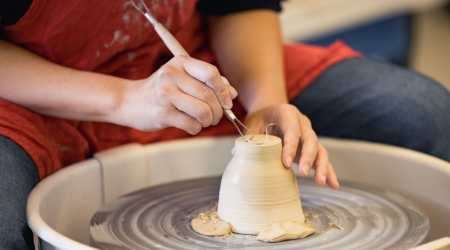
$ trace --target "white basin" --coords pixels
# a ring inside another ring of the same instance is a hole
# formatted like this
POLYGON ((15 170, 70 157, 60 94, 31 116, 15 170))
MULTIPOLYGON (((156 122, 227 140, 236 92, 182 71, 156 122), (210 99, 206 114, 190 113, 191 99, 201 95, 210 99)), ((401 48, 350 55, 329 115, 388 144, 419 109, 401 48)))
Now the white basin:
MULTIPOLYGON (((230 152, 234 142, 232 137, 190 139, 142 146, 135 144, 127 145, 99 153, 94 158, 70 166, 43 180, 32 192, 28 201, 27 214, 30 227, 38 238, 42 250, 54 249, 71 250, 96 249, 89 246, 89 222, 91 217, 104 203, 112 200, 121 195, 146 187, 179 180, 220 175, 231 156, 230 152)), ((322 143, 329 150, 331 159, 335 166, 340 179, 355 182, 359 182, 400 193, 415 201, 430 216, 431 230, 426 242, 450 235, 450 163, 424 154, 401 148, 371 143, 321 138, 322 143)))

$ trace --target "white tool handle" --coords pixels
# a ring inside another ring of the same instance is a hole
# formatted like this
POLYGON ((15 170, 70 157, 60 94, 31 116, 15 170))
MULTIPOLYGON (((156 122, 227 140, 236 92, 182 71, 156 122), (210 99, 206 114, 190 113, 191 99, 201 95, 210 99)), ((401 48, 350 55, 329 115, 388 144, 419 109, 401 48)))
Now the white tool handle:
POLYGON ((190 56, 187 52, 171 33, 161 24, 158 22, 154 22, 153 25, 155 30, 163 41, 164 43, 170 51, 174 56, 190 56))

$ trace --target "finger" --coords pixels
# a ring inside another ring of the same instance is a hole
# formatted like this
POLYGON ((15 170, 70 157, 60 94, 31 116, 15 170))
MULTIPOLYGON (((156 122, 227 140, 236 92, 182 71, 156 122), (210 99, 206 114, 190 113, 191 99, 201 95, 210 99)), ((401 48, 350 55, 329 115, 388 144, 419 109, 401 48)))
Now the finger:
POLYGON ((238 93, 236 89, 232 86, 230 86, 230 92, 232 99, 235 99, 238 95, 238 93))
POLYGON ((220 121, 223 115, 223 110, 216 96, 213 91, 201 82, 185 74, 181 74, 177 76, 176 83, 179 89, 185 93, 194 97, 209 105, 212 112, 212 124, 217 125, 220 121))
POLYGON ((317 155, 317 157, 315 163, 315 180, 317 184, 322 185, 326 185, 328 173, 328 167, 329 163, 328 154, 326 150, 323 146, 319 144, 319 149, 317 155))
POLYGON ((316 158, 318 150, 318 140, 316 135, 312 129, 308 119, 302 119, 300 122, 301 137, 302 147, 300 159, 299 163, 300 173, 305 176, 308 175, 309 170, 311 169, 316 158))
POLYGON ((229 88, 230 94, 232 99, 235 99, 238 95, 238 93, 236 89, 229 83, 228 79, 222 76, 222 80, 226 82, 229 86, 229 88))
POLYGON ((340 186, 340 184, 337 177, 336 173, 332 164, 330 162, 328 165, 328 172, 327 181, 328 185, 334 189, 338 189, 340 186))
POLYGON ((203 127, 207 127, 211 125, 213 121, 213 115, 210 106, 198 99, 192 96, 186 94, 178 90, 177 92, 173 94, 170 98, 171 103, 180 111, 185 113, 199 122, 203 127))
POLYGON ((187 58, 183 65, 187 73, 198 80, 205 83, 213 90, 220 102, 223 108, 228 109, 232 109, 232 100, 229 89, 230 85, 222 79, 220 73, 216 67, 208 63, 198 60, 191 58, 187 58))
POLYGON ((298 129, 288 129, 284 132, 283 141, 283 150, 282 148, 283 154, 282 152, 283 158, 283 162, 285 166, 289 168, 292 164, 296 154, 300 138, 300 133, 298 129))
POLYGON ((173 108, 173 110, 167 113, 166 120, 165 118, 165 123, 167 126, 179 128, 179 129, 183 130, 192 135, 198 134, 201 130, 202 129, 202 125, 196 120, 182 112, 178 111, 177 109, 173 108))

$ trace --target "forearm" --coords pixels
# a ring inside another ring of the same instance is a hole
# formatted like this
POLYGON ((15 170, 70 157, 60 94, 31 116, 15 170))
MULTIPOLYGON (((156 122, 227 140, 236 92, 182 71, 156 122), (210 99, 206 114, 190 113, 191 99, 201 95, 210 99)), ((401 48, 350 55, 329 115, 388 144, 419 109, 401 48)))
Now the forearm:
POLYGON ((238 90, 240 100, 243 104, 249 113, 259 110, 268 106, 283 103, 287 103, 283 65, 282 44, 279 20, 277 14, 271 11, 250 11, 228 16, 211 18, 210 25, 211 42, 219 63, 225 75, 238 90))
POLYGON ((122 97, 123 89, 126 85, 125 80, 118 78, 101 74, 80 71, 61 66, 50 62, 30 52, 8 43, 0 40, 0 98, 19 104, 39 113, 64 118, 80 120, 98 121, 111 122, 112 119, 111 115, 120 104, 122 97))

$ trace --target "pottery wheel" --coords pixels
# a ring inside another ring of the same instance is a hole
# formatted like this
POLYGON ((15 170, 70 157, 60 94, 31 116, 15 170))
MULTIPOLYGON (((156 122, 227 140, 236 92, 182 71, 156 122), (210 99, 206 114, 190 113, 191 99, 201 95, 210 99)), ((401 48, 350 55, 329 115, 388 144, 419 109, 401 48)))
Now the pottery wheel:
POLYGON ((257 241, 254 236, 234 234, 228 237, 207 237, 194 232, 190 225, 190 220, 198 214, 211 208, 218 200, 220 177, 214 177, 176 182, 152 187, 126 195, 107 205, 95 214, 91 221, 91 238, 93 245, 99 248, 115 250, 122 249, 144 250, 151 249, 259 249, 347 249, 407 249, 420 243, 426 236, 430 227, 428 218, 413 204, 402 196, 386 191, 375 189, 358 184, 344 183, 338 192, 317 186, 310 179, 300 179, 302 200, 305 214, 319 232, 307 238, 277 243, 266 243, 257 241))

